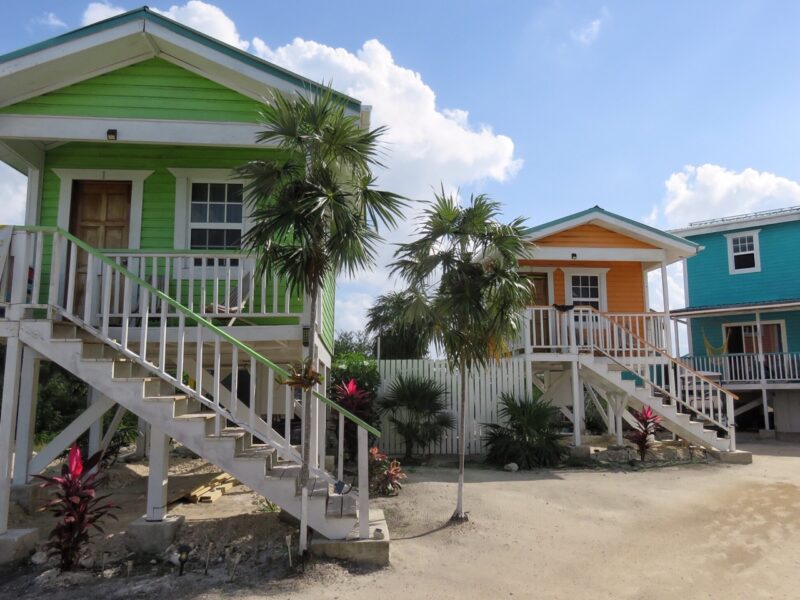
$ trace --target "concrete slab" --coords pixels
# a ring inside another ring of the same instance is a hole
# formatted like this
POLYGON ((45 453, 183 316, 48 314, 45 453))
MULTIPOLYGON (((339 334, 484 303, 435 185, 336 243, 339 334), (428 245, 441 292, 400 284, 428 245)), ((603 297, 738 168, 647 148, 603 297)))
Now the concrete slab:
POLYGON ((0 535, 0 564, 8 564, 28 558, 34 551, 38 538, 38 530, 34 528, 32 529, 11 529, 0 535))
POLYGON ((732 452, 712 452, 712 455, 719 459, 722 463, 731 464, 737 464, 744 465, 752 463, 752 453, 745 451, 740 451, 739 450, 732 452))
POLYGON ((761 429, 758 431, 757 438, 760 440, 772 440, 777 439, 777 433, 774 429, 770 430, 761 429))
POLYGON ((51 490, 42 488, 40 483, 31 483, 22 485, 13 485, 11 489, 11 501, 20 506, 26 514, 30 515, 34 513, 49 500, 51 490))
POLYGON ((161 554, 173 543, 185 519, 184 515, 175 515, 169 514, 161 521, 148 521, 142 517, 131 523, 127 529, 127 539, 130 550, 146 554, 161 554))
POLYGON ((358 528, 357 524, 345 540, 330 540, 317 534, 313 536, 309 546, 310 553, 315 556, 344 560, 364 565, 382 567, 390 565, 390 535, 383 511, 379 509, 371 509, 369 514, 370 520, 370 538, 363 540, 358 538, 358 528), (383 534, 382 539, 376 538, 376 532, 379 528, 383 534))

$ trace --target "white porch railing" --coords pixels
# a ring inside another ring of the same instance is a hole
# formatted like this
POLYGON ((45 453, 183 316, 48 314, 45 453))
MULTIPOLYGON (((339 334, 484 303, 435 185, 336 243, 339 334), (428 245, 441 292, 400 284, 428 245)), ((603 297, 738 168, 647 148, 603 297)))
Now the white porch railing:
MULTIPOLYGON (((524 350, 528 352, 568 352, 575 344, 580 349, 588 349, 592 341, 586 336, 590 328, 588 308, 582 307, 566 310, 561 310, 554 307, 530 307, 524 311, 521 334, 513 345, 513 350, 524 350), (575 340, 570 339, 574 332, 575 340)), ((666 317, 664 313, 649 312, 647 313, 603 313, 607 320, 607 329, 613 324, 619 325, 624 329, 659 349, 666 348, 666 317)), ((591 327, 592 331, 598 331, 597 317, 591 327)))
MULTIPOLYGON (((201 276, 182 278, 180 265, 187 255, 160 255, 104 254, 62 229, 49 227, 21 227, 14 230, 10 260, 0 279, 5 319, 18 319, 28 317, 67 319, 118 352, 196 400, 215 414, 215 434, 219 436, 230 420, 257 439, 273 446, 284 459, 299 462, 303 460, 291 444, 290 419, 285 419, 283 432, 272 427, 275 403, 285 401, 286 416, 293 412, 291 393, 277 399, 275 379, 290 376, 288 372, 204 317, 237 315, 207 309, 203 292, 211 282, 212 298, 219 298, 220 279, 217 272, 201 276), (171 295, 183 289, 185 302, 193 298, 194 307, 205 311, 200 314, 171 295), (266 415, 256 411, 256 399, 266 397, 266 415), (177 335, 168 342, 167 328, 177 329, 177 335), (240 380, 240 374, 247 372, 248 382, 240 380), (111 336, 111 327, 118 336, 111 336)), ((339 413, 339 420, 349 419, 358 426, 358 468, 360 537, 368 537, 368 433, 379 437, 379 431, 316 391, 312 408, 310 468, 312 476, 334 483, 333 477, 324 471, 325 437, 324 404, 339 413)), ((224 284, 227 295, 244 287, 245 259, 239 256, 237 264, 227 263, 224 284)), ((251 316, 269 316, 276 313, 264 311, 251 316)), ((217 269, 221 257, 210 257, 217 269)), ((201 261, 210 258, 200 254, 201 261)))
MULTIPOLYGON (((110 258, 159 290, 170 295, 178 302, 202 316, 209 318, 258 318, 297 315, 304 311, 303 295, 292 292, 286 281, 276 276, 257 277, 255 259, 247 254, 228 251, 177 251, 166 253, 139 252, 131 250, 119 251, 103 251, 110 258)), ((115 271, 111 302, 111 316, 121 316, 124 299, 121 294, 120 277, 119 271, 115 271)), ((157 307, 157 299, 151 297, 149 309, 152 313, 157 307)), ((141 307, 134 305, 132 310, 141 312, 141 307)), ((174 309, 168 308, 170 315, 174 315, 174 309)))
POLYGON ((718 374, 720 381, 724 383, 759 383, 763 380, 768 383, 800 383, 800 353, 790 353, 766 353, 761 356, 757 354, 727 354, 712 356, 690 356, 685 359, 695 370, 718 374))

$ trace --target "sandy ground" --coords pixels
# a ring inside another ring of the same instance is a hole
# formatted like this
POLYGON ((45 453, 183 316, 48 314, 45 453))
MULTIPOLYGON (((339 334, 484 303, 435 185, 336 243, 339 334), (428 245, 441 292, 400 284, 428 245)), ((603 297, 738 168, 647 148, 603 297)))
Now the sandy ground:
MULTIPOLYGON (((247 567, 245 580, 230 584, 222 577, 204 576, 196 564, 183 579, 163 570, 160 587, 121 577, 97 586, 49 592, 30 585, 0 586, 0 597, 13 588, 15 598, 154 597, 218 599, 222 598, 351 599, 468 598, 615 599, 730 598, 735 599, 800 598, 800 446, 772 442, 744 446, 755 453, 753 465, 687 465, 637 471, 572 470, 510 473, 478 468, 467 471, 466 505, 472 521, 461 526, 445 526, 455 501, 455 470, 442 468, 415 468, 399 497, 376 501, 387 512, 392 538, 392 566, 375 572, 332 563, 313 563, 304 574, 268 576, 263 567, 247 567)), ((224 538, 229 524, 246 519, 237 528, 258 528, 275 521, 275 514, 256 513, 246 490, 215 502, 215 515, 202 517, 188 505, 174 509, 186 513, 194 527, 213 521, 216 535, 224 538)))

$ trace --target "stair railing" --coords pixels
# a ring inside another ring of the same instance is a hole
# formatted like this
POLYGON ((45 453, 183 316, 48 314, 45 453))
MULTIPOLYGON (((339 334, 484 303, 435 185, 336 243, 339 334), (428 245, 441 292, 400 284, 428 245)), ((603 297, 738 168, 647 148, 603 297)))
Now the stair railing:
MULTIPOLYGON (((24 282, 17 274, 11 282, 11 308, 20 310, 44 308, 71 321, 136 363, 156 374, 164 381, 195 399, 215 413, 215 434, 219 436, 228 419, 275 448, 281 456, 297 461, 303 460, 291 444, 288 417, 283 437, 272 428, 275 378, 289 378, 289 372, 263 356, 251 347, 159 289, 112 258, 58 227, 28 226, 15 228, 15 260, 29 265, 24 282), (239 414, 242 405, 239 401, 242 370, 249 372, 247 415, 239 414), (267 392, 266 421, 256 411, 256 403, 267 392), (211 392, 202 385, 207 366, 212 368, 211 392), (184 366, 188 357, 195 361, 195 372, 187 373, 184 366), (227 406, 221 400, 224 387, 229 389, 231 402, 227 406), (46 293, 41 288, 45 275, 49 277, 46 302, 41 297, 46 293), (114 312, 121 296, 121 315, 114 312)), ((368 434, 380 438, 380 431, 317 391, 312 396, 339 414, 340 432, 345 418, 358 427, 359 536, 369 537, 368 434)), ((332 481, 332 477, 316 462, 319 456, 317 423, 313 423, 309 469, 312 476, 332 481)), ((286 394, 286 416, 290 415, 291 394, 286 394)), ((312 415, 325 413, 318 404, 312 415)), ((13 273, 22 273, 18 263, 13 273)), ((169 273, 155 273, 158 278, 169 273)))
POLYGON ((591 307, 575 307, 574 312, 573 327, 578 348, 598 352, 607 357, 630 374, 634 383, 647 389, 651 397, 659 397, 672 403, 678 408, 693 415, 727 434, 730 452, 735 450, 734 400, 739 397, 676 358, 637 335, 613 319, 591 307))

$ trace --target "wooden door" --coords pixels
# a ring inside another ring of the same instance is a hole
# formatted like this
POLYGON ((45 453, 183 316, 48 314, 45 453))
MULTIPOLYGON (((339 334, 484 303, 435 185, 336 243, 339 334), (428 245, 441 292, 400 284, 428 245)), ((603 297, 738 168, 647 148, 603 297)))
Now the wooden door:
MULTIPOLYGON (((132 182, 106 181, 74 181, 71 208, 70 233, 96 249, 127 248, 129 243, 132 182)), ((85 296, 87 269, 87 253, 78 251, 76 266, 75 311, 81 313, 85 296)))

